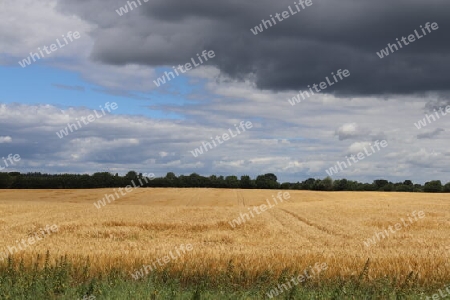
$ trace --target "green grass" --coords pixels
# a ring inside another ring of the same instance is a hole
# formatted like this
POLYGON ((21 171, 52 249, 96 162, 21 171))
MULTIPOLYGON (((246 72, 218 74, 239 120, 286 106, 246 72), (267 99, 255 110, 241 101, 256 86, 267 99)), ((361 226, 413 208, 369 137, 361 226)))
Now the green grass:
MULTIPOLYGON (((269 290, 286 281, 292 274, 285 273, 276 280, 264 275, 256 282, 249 286, 245 286, 237 284, 236 278, 230 279, 229 274, 223 274, 215 278, 209 278, 200 274, 186 278, 179 274, 173 277, 168 276, 166 271, 151 274, 140 280, 134 280, 126 270, 115 269, 103 274, 94 276, 90 274, 89 260, 84 266, 74 266, 65 257, 61 257, 51 264, 49 253, 44 257, 37 257, 32 265, 25 266, 23 261, 16 261, 11 257, 5 262, 0 265, 0 299, 84 299, 94 299, 87 296, 94 296, 98 299, 270 299, 265 295, 269 290)), ((272 299, 425 299, 424 295, 430 295, 436 292, 435 286, 426 288, 418 286, 414 273, 401 283, 394 278, 385 278, 374 281, 367 281, 368 263, 362 269, 361 274, 352 278, 302 283, 272 299)))

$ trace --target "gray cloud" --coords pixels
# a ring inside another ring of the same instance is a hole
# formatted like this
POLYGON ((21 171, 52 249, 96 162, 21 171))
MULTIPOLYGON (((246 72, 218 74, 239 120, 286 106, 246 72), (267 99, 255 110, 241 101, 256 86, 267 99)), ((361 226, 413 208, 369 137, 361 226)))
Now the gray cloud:
POLYGON ((430 132, 419 134, 417 136, 418 139, 431 139, 436 136, 440 134, 440 133, 445 131, 445 130, 441 128, 438 128, 430 132))
POLYGON ((150 100, 150 98, 148 97, 144 97, 133 94, 132 92, 120 90, 106 89, 93 88, 92 90, 96 92, 105 94, 118 97, 124 97, 139 100, 150 100))
POLYGON ((426 103, 425 107, 424 112, 431 112, 438 111, 441 109, 445 112, 448 106, 449 108, 450 104, 450 93, 448 92, 443 92, 435 94, 435 97, 426 103))
POLYGON ((235 78, 243 79, 251 75, 260 89, 283 90, 305 89, 307 85, 321 82, 327 76, 339 69, 350 69, 351 77, 330 88, 327 92, 342 95, 361 95, 409 94, 430 91, 448 91, 450 80, 447 73, 450 62, 448 32, 450 2, 442 0, 421 1, 415 0, 388 1, 324 0, 313 0, 312 6, 255 36, 249 31, 264 19, 268 20, 270 14, 281 13, 294 3, 287 0, 274 2, 269 0, 244 2, 235 0, 215 2, 204 0, 187 1, 175 0, 159 0, 148 2, 120 18, 114 11, 127 2, 119 0, 106 2, 98 0, 71 1, 59 0, 59 10, 68 13, 74 13, 99 27, 93 34, 95 42, 91 58, 107 64, 122 65, 131 63, 153 66, 184 64, 204 49, 213 49, 218 56, 209 63, 217 66, 223 73, 235 78), (427 22, 438 22, 439 29, 383 59, 379 59, 376 53, 398 38, 409 35, 427 22))
POLYGON ((75 91, 80 91, 84 92, 85 90, 85 88, 81 86, 73 86, 61 84, 52 84, 52 86, 56 87, 56 88, 75 91))

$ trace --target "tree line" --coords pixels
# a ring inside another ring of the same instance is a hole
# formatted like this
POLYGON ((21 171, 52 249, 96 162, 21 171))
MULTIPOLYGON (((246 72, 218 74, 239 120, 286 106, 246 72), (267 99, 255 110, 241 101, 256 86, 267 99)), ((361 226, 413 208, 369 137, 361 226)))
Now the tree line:
POLYGON ((177 176, 172 172, 167 173, 165 177, 155 177, 133 171, 129 171, 125 176, 121 176, 107 172, 98 172, 91 175, 85 174, 62 174, 22 173, 16 172, 0 173, 0 189, 80 189, 103 188, 125 187, 133 182, 142 187, 165 187, 188 188, 223 188, 246 189, 272 189, 295 190, 332 191, 374 191, 397 192, 429 192, 433 193, 450 192, 450 183, 443 185, 439 179, 427 182, 423 185, 414 183, 410 180, 394 183, 383 179, 375 180, 371 183, 365 183, 344 179, 338 179, 334 180, 329 177, 322 179, 309 178, 301 182, 292 183, 288 182, 279 183, 276 175, 272 173, 260 175, 253 179, 247 175, 239 176, 220 176, 212 175, 207 177, 194 173, 187 176, 183 175, 177 176), (151 180, 139 181, 144 175, 151 180))

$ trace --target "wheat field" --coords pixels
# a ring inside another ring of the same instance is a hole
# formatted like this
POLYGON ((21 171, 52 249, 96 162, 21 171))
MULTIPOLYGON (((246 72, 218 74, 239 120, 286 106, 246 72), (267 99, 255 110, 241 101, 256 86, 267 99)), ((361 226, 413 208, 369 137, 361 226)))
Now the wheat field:
POLYGON ((202 272, 214 277, 232 266, 232 272, 243 275, 249 283, 264 272, 278 277, 285 270, 300 271, 316 263, 326 263, 328 268, 318 279, 357 276, 369 258, 368 280, 388 276, 405 277, 413 271, 421 285, 434 285, 450 282, 450 200, 448 195, 438 194, 364 192, 331 192, 289 191, 290 199, 271 208, 234 227, 229 223, 254 206, 263 204, 279 191, 266 190, 182 189, 158 189, 137 189, 100 209, 93 204, 109 193, 113 193, 112 189, 84 190, 0 190, 0 252, 30 236, 40 228, 56 223, 59 231, 13 255, 30 263, 37 254, 44 255, 48 250, 56 256, 67 255, 72 261, 82 263, 89 257, 94 272, 103 272, 116 268, 121 268, 131 272, 142 265, 163 257, 181 245, 191 244, 193 249, 164 266, 170 272, 181 272, 187 277, 202 272), (423 211, 426 216, 369 246, 363 244, 367 239, 410 216, 413 211, 423 211))

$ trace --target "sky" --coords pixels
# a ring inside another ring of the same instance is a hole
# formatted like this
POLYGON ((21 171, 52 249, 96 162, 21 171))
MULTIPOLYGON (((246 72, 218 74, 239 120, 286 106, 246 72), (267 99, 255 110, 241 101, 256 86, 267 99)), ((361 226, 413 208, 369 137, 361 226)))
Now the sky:
POLYGON ((347 162, 331 177, 370 182, 376 179, 422 183, 432 180, 450 181, 449 116, 444 112, 450 101, 450 78, 449 1, 439 0, 420 1, 316 0, 301 1, 239 0, 148 0, 132 1, 114 0, 1 0, 0 6, 0 168, 8 172, 78 173, 110 172, 124 174, 130 170, 164 176, 167 172, 188 175, 194 172, 203 175, 251 175, 275 173, 280 181, 298 182, 311 177, 323 179, 338 162, 347 162), (20 161, 7 161, 8 154, 20 154, 20 161), (195 152, 207 143, 212 145, 201 153, 195 152), (252 124, 237 133, 239 124, 252 124), (388 146, 375 148, 383 140, 388 146))

